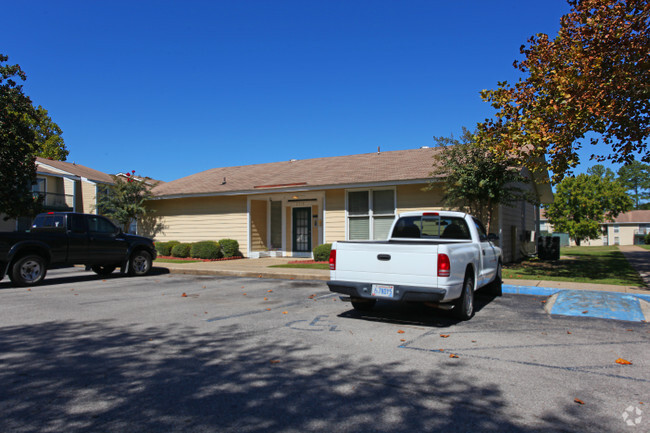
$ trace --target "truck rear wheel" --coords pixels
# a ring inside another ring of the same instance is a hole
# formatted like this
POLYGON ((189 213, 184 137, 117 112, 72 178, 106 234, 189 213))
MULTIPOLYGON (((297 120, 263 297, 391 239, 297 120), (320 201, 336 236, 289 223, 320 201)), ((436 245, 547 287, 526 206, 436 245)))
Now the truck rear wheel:
POLYGON ((376 299, 369 299, 369 300, 362 298, 358 298, 355 297, 351 298, 351 303, 354 309, 358 311, 368 311, 372 310, 372 309, 376 303, 376 299))
POLYGON ((139 250, 131 255, 129 266, 129 275, 134 276, 142 276, 147 274, 150 272, 152 265, 152 257, 147 251, 143 250, 139 250))
POLYGON ((454 310, 453 310, 456 317, 461 320, 469 320, 474 314, 474 278, 469 272, 465 277, 463 284, 461 297, 455 302, 454 310))
POLYGON ((13 284, 20 287, 36 285, 40 283, 44 279, 47 270, 46 268, 45 261, 41 256, 35 255, 29 255, 20 258, 15 261, 9 276, 13 284))

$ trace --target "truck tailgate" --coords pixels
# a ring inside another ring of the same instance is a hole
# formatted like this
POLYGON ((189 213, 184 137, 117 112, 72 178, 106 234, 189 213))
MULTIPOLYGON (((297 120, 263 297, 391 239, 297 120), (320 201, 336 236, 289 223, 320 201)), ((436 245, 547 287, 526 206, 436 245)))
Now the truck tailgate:
POLYGON ((337 247, 337 266, 332 278, 341 281, 433 287, 437 287, 437 257, 438 248, 437 244, 386 242, 377 243, 367 242, 341 242, 337 247))

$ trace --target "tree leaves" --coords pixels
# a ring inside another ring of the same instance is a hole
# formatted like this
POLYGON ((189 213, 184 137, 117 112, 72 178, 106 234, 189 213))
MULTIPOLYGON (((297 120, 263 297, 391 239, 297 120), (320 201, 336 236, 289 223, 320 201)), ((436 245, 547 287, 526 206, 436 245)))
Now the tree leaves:
POLYGON ((500 81, 497 89, 481 91, 481 97, 497 110, 495 119, 487 119, 481 126, 482 131, 494 140, 491 144, 492 150, 503 154, 529 158, 528 163, 533 166, 553 169, 554 181, 559 181, 580 161, 577 152, 588 133, 597 134, 588 140, 592 145, 601 142, 610 148, 610 154, 595 154, 591 157, 601 162, 607 159, 620 163, 631 163, 639 154, 645 162, 650 162, 646 139, 650 136, 650 63, 648 59, 650 11, 645 0, 632 0, 603 2, 599 0, 570 1, 572 8, 568 14, 562 17, 560 30, 554 40, 542 33, 532 37, 520 48, 525 60, 514 62, 514 67, 527 75, 513 85, 500 81), (547 163, 544 158, 545 154, 551 160, 547 163))

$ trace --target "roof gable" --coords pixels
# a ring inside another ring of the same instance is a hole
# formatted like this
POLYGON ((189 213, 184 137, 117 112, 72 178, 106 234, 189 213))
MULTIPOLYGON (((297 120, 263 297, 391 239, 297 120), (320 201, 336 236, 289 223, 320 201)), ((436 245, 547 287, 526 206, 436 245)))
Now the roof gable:
POLYGON ((42 167, 41 171, 56 173, 48 168, 52 168, 56 170, 60 170, 72 175, 78 176, 93 181, 103 183, 113 184, 114 182, 111 176, 105 173, 99 171, 79 164, 53 160, 37 157, 36 160, 37 164, 42 167))

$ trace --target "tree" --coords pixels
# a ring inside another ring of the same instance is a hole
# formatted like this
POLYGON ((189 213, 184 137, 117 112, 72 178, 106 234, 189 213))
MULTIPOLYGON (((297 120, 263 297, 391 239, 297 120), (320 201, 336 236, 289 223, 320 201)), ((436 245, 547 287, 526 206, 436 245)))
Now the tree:
POLYGON ((23 93, 22 86, 16 80, 25 80, 26 76, 19 65, 5 65, 8 59, 5 55, 0 54, 0 209, 4 215, 4 219, 35 215, 40 209, 40 202, 31 194, 31 186, 36 178, 36 168, 34 156, 38 149, 36 134, 32 126, 38 117, 37 111, 33 106, 30 98, 23 93))
POLYGON ((138 220, 145 217, 153 212, 146 206, 146 202, 154 197, 150 190, 157 184, 151 182, 149 178, 142 178, 135 175, 135 170, 122 176, 112 176, 114 181, 114 185, 108 188, 99 195, 96 208, 99 213, 108 217, 121 224, 124 231, 128 231, 129 226, 133 220, 138 220))
POLYGON ((622 184, 615 180, 595 174, 581 174, 577 176, 565 177, 556 187, 553 203, 543 206, 546 210, 546 215, 555 232, 566 232, 579 246, 582 240, 599 238, 602 233, 600 225, 606 221, 613 221, 619 213, 629 210, 633 204, 632 200, 627 194, 622 184))
POLYGON ((32 126, 36 133, 38 150, 36 155, 47 159, 65 161, 69 153, 61 136, 62 132, 61 128, 50 118, 46 109, 39 105, 37 109, 37 117, 32 126))
POLYGON ((445 195, 443 200, 446 206, 473 214, 486 223, 489 232, 494 210, 498 204, 510 205, 519 200, 523 199, 533 201, 532 197, 520 186, 528 181, 521 173, 521 169, 511 161, 500 157, 486 149, 477 141, 478 137, 463 127, 463 132, 459 141, 453 137, 434 137, 434 141, 444 149, 436 155, 436 164, 431 176, 435 178, 431 181, 429 189, 436 187, 442 179, 444 185, 445 195))
POLYGON ((650 162, 646 139, 650 136, 650 28, 650 8, 647 0, 567 0, 572 8, 561 20, 561 27, 555 39, 550 39, 545 33, 534 36, 520 50, 526 59, 514 62, 514 66, 526 75, 513 86, 505 82, 499 82, 497 90, 483 90, 480 95, 497 110, 496 119, 487 119, 481 126, 482 132, 492 138, 492 150, 505 154, 531 158, 528 163, 551 168, 554 180, 558 181, 579 163, 578 152, 587 133, 595 133, 589 142, 594 145, 601 141, 611 149, 609 154, 591 155, 598 161, 610 160, 617 163, 631 163, 637 154, 646 162, 650 162), (551 160, 547 163, 544 159, 545 154, 551 160))
POLYGON ((18 80, 26 81, 26 75, 18 65, 7 65, 8 56, 0 54, 0 209, 4 215, 4 220, 21 216, 32 216, 42 210, 40 198, 32 194, 31 187, 36 178, 35 156, 42 156, 53 159, 65 160, 68 153, 61 135, 62 131, 52 120, 43 107, 34 108, 30 98, 25 95, 18 80))
POLYGON ((615 173, 609 168, 604 167, 601 163, 587 169, 587 174, 591 175, 595 175, 602 178, 607 178, 611 180, 615 180, 615 173))
POLYGON ((650 198, 650 165, 635 161, 630 164, 623 166, 618 170, 618 179, 627 190, 632 192, 631 196, 635 203, 635 209, 641 209, 642 201, 650 198))

